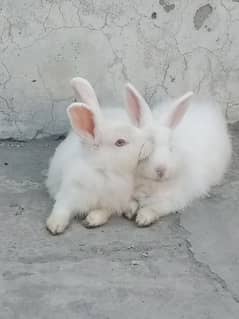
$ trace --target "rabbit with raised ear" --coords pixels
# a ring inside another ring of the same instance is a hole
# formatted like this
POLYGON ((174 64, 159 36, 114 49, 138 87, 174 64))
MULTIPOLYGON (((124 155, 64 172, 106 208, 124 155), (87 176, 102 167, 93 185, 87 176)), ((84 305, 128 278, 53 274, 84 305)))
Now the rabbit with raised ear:
MULTIPOLYGON (((212 186, 220 183, 230 162, 231 156, 231 143, 225 119, 220 108, 212 103, 191 103, 192 92, 189 92, 172 103, 167 104, 161 108, 156 107, 152 112, 143 98, 135 88, 130 84, 126 85, 127 93, 128 112, 134 125, 145 130, 153 139, 154 149, 150 156, 139 164, 136 177, 134 198, 139 202, 139 207, 136 218, 136 222, 138 226, 147 226, 153 223, 162 216, 181 210, 188 206, 195 199, 201 197, 207 194, 212 186)), ((126 215, 129 219, 133 217, 133 213, 129 211, 126 215)))
POLYGON ((79 214, 86 216, 84 223, 86 227, 95 227, 106 223, 113 213, 121 214, 125 211, 135 209, 135 203, 131 201, 134 183, 134 174, 138 161, 146 157, 150 149, 150 145, 143 130, 126 123, 122 124, 122 120, 114 117, 106 118, 101 110, 96 96, 92 87, 85 79, 75 78, 70 82, 76 94, 84 103, 73 103, 68 107, 67 112, 73 130, 57 148, 51 160, 46 183, 49 191, 55 202, 52 212, 47 220, 47 227, 53 235, 62 233, 69 224, 71 218, 79 214))

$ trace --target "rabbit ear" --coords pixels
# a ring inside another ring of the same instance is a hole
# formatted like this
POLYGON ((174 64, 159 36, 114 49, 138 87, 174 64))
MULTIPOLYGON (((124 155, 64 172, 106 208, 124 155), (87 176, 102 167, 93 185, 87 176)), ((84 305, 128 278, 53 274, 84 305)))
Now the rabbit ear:
POLYGON ((127 106, 127 110, 131 120, 134 125, 138 127, 143 127, 151 124, 152 120, 152 114, 150 109, 148 105, 144 99, 140 94, 134 87, 134 86, 127 82, 126 87, 127 106))
POLYGON ((76 77, 72 79, 70 83, 74 91, 77 98, 78 99, 82 100, 83 103, 85 103, 91 107, 98 108, 99 108, 99 103, 94 90, 90 84, 86 79, 78 77, 76 77))
POLYGON ((87 139, 91 141, 95 141, 98 137, 99 132, 98 127, 97 117, 94 111, 89 107, 85 104, 81 103, 72 103, 67 109, 67 113, 71 123, 71 125, 74 131, 82 137, 87 139))
POLYGON ((174 102, 174 110, 171 115, 169 119, 168 126, 172 129, 176 128, 179 123, 180 123, 188 109, 190 105, 189 101, 193 94, 193 92, 189 92, 187 93, 178 99, 174 102))

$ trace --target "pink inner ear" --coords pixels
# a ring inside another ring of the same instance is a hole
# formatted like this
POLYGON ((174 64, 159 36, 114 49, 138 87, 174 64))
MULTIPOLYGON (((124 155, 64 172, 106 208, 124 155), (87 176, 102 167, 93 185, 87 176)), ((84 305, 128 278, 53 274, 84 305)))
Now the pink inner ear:
POLYGON ((174 111, 169 124, 170 128, 174 128, 179 124, 187 110, 188 106, 188 101, 183 101, 185 102, 180 103, 177 107, 175 111, 174 111))
POLYGON ((134 92, 128 90, 128 94, 127 96, 128 100, 128 104, 131 114, 132 118, 137 125, 139 126, 140 124, 140 120, 141 116, 140 111, 141 113, 140 108, 138 98, 134 93, 134 92))
POLYGON ((190 104, 189 101, 193 94, 193 92, 188 92, 180 98, 175 102, 176 107, 172 114, 170 119, 169 122, 169 127, 173 129, 180 123, 188 109, 190 104))
POLYGON ((86 133, 92 135, 90 136, 95 137, 95 129, 94 116, 92 112, 88 109, 83 107, 72 107, 70 110, 71 117, 73 126, 75 129, 82 133, 86 133))

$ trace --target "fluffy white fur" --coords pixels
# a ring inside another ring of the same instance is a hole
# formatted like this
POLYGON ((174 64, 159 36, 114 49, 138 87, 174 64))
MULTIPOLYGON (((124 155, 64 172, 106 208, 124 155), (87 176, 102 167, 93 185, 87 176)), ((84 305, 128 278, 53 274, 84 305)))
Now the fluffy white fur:
POLYGON ((123 119, 123 113, 112 109, 106 110, 107 118, 101 111, 94 90, 86 80, 79 78, 74 78, 71 83, 77 97, 87 104, 75 103, 68 107, 68 114, 73 130, 57 148, 51 160, 46 183, 50 194, 55 201, 52 212, 47 220, 47 227, 52 234, 58 234, 64 231, 73 216, 80 214, 86 216, 85 225, 89 227, 95 227, 106 223, 113 213, 120 214, 126 210, 136 209, 135 204, 131 202, 134 184, 134 174, 138 161, 146 156, 150 149, 150 143, 146 140, 147 135, 144 131, 127 122, 127 116, 123 119), (122 146, 116 145, 125 141, 122 146))
MULTIPOLYGON (((153 116, 148 106, 143 98, 131 84, 127 85, 128 108, 131 119, 136 126, 144 128, 146 132, 154 138, 154 150, 147 160, 142 161, 138 167, 134 197, 139 203, 139 208, 136 218, 136 223, 140 226, 147 226, 151 224, 161 217, 173 212, 184 209, 187 206, 195 199, 200 197, 206 195, 212 186, 220 183, 230 162, 231 156, 231 141, 228 133, 225 119, 220 108, 216 105, 212 103, 190 103, 192 93, 190 92, 172 103, 168 103, 163 107, 156 107, 153 111, 153 116)), ((131 211, 127 216, 132 219, 133 215, 131 211)))

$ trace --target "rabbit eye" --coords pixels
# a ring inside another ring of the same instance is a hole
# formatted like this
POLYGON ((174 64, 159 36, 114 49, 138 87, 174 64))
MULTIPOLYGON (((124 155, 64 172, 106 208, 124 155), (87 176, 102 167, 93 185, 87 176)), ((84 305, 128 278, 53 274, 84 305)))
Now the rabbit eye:
POLYGON ((115 143, 116 146, 120 147, 125 145, 126 144, 126 140, 122 139, 118 139, 115 143))

